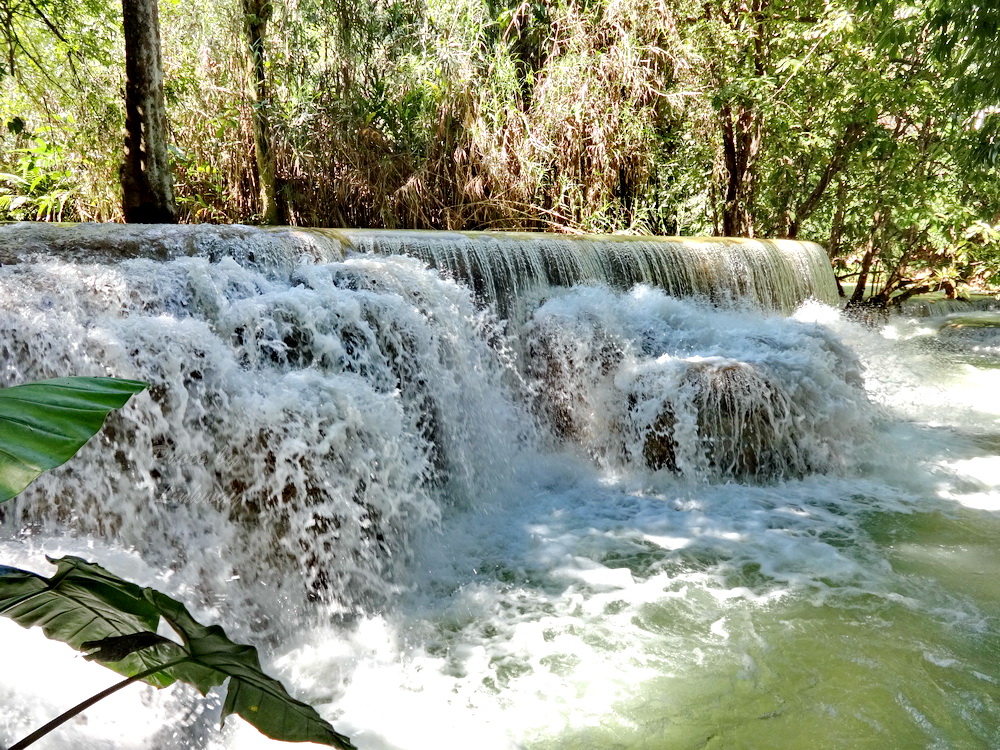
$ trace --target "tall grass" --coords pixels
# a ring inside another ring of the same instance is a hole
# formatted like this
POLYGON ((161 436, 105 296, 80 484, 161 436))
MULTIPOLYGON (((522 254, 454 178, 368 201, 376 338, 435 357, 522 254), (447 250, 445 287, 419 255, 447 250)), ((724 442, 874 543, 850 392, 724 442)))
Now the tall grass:
MULTIPOLYGON (((265 116, 277 164, 277 192, 287 221, 296 225, 677 234, 720 233, 734 215, 744 217, 743 231, 817 239, 845 260, 844 274, 870 253, 873 273, 902 284, 901 265, 946 266, 950 257, 969 256, 961 277, 983 276, 1000 255, 994 232, 1000 210, 995 177, 972 162, 957 160, 956 143, 971 153, 988 142, 990 128, 956 127, 947 66, 928 57, 919 15, 846 0, 479 0, 276 0, 263 37, 267 100, 258 101, 240 0, 164 0, 160 6, 172 155, 180 218, 190 222, 257 222, 263 218, 254 133, 255 114, 265 116), (745 118, 751 138, 726 138, 726 115, 745 118), (735 192, 730 146, 742 146, 745 168, 735 192), (887 57, 885 20, 890 18, 897 50, 887 57), (990 228, 986 241, 971 240, 979 223, 990 228)), ((0 78, 0 219, 119 220, 121 215, 117 172, 122 150, 122 45, 118 5, 112 0, 47 0, 64 9, 62 38, 25 16, 17 30, 31 54, 0 78)))
MULTIPOLYGON (((265 39, 272 98, 264 104, 273 129, 281 195, 294 224, 466 229, 544 229, 562 231, 661 231, 665 224, 664 187, 676 149, 680 107, 675 91, 683 56, 670 6, 657 0, 518 1, 476 0, 380 0, 359 5, 319 0, 291 0, 277 6, 265 39)), ((211 4, 163 3, 160 17, 179 215, 186 221, 253 221, 260 211, 253 143, 249 68, 237 5, 230 0, 211 4)), ((72 198, 61 218, 105 220, 121 218, 115 176, 120 155, 121 104, 120 40, 111 9, 104 9, 105 59, 77 62, 72 87, 46 85, 46 76, 66 77, 69 69, 53 54, 45 72, 32 68, 29 78, 8 81, 0 105, 0 117, 25 117, 32 131, 51 124, 60 155, 59 169, 73 176, 72 198)), ((17 136, 3 136, 2 171, 11 173, 16 163, 17 136)))

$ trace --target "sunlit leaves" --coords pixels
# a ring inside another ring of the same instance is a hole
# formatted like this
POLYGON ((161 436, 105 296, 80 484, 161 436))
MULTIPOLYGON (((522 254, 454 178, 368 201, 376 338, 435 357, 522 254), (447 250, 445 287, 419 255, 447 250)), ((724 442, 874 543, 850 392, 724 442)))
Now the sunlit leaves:
POLYGON ((8 500, 20 492, 41 473, 62 464, 77 452, 101 427, 109 412, 124 405, 131 396, 145 389, 148 385, 142 382, 109 378, 59 378, 0 390, 0 502, 8 500))

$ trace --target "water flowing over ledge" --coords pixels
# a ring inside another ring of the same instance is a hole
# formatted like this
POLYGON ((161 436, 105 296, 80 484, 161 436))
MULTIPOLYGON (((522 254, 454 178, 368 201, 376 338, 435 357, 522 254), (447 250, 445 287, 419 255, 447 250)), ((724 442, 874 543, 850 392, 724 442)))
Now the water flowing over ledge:
POLYGON ((672 297, 700 296, 721 304, 738 300, 789 313, 810 297, 834 305, 837 298, 836 281, 824 250, 816 243, 787 240, 756 240, 732 238, 642 237, 607 235, 573 236, 532 233, 464 232, 189 225, 172 226, 95 224, 63 225, 22 223, 0 227, 0 263, 11 263, 25 257, 51 254, 66 259, 105 261, 135 257, 163 260, 188 255, 217 259, 227 255, 256 264, 291 266, 305 261, 326 262, 340 259, 348 252, 413 256, 451 277, 469 284, 480 299, 496 306, 501 315, 509 314, 516 301, 551 286, 568 287, 581 282, 599 282, 623 291, 641 282, 659 287, 672 297))
MULTIPOLYGON (((821 736, 829 747, 1000 747, 1000 688, 994 678, 999 595, 984 571, 1000 566, 1000 520, 976 508, 998 508, 995 398, 1000 370, 967 367, 965 402, 955 388, 955 351, 992 365, 999 350, 990 328, 917 325, 890 337, 844 320, 832 307, 808 302, 790 315, 777 314, 805 296, 832 297, 833 276, 819 246, 795 243, 229 227, 24 226, 0 225, 0 386, 64 375, 116 375, 150 383, 73 459, 0 508, 0 561, 45 573, 45 555, 75 554, 174 596, 260 650, 265 663, 365 750, 549 750, 723 745, 797 750, 821 736), (927 368, 937 340, 947 347, 949 367, 936 377, 927 368)), ((229 722, 218 732, 221 705, 172 688, 158 693, 136 686, 121 702, 65 728, 50 747, 263 748, 281 747, 229 722)), ((9 744, 77 700, 80 680, 107 681, 102 670, 1 618, 7 668, 0 680, 0 745, 9 744)))
POLYGON ((526 453, 571 450, 611 474, 640 477, 659 470, 701 481, 767 482, 837 469, 865 419, 856 361, 830 334, 772 313, 800 302, 833 275, 817 245, 726 240, 674 240, 205 226, 39 225, 0 226, 0 385, 74 374, 112 375, 147 381, 151 389, 111 419, 102 436, 105 451, 90 445, 64 476, 45 477, 8 512, 22 525, 67 523, 75 532, 109 536, 146 551, 200 547, 220 549, 241 575, 282 579, 294 568, 319 596, 366 609, 387 600, 408 558, 414 530, 435 525, 451 505, 488 504, 526 453))
POLYGON ((353 249, 381 254, 403 254, 416 257, 451 276, 469 282, 478 295, 501 307, 533 291, 551 286, 565 287, 584 282, 599 282, 623 291, 641 282, 657 287, 676 297, 700 296, 716 302, 741 300, 789 313, 810 297, 834 304, 837 297, 836 283, 827 256, 818 244, 798 241, 692 237, 640 237, 609 235, 569 236, 523 233, 400 231, 386 232, 349 230, 339 233, 353 249))

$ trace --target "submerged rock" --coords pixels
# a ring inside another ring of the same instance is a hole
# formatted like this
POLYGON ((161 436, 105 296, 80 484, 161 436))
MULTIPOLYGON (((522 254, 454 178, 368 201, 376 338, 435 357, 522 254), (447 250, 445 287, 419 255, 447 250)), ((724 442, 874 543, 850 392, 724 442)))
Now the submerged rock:
POLYGON ((680 470, 678 455, 680 449, 677 412, 689 412, 696 420, 695 438, 694 457, 702 459, 713 474, 742 481, 750 479, 767 479, 802 475, 812 468, 800 456, 796 446, 794 406, 788 393, 759 367, 743 362, 723 360, 691 362, 676 393, 644 433, 642 454, 645 465, 651 469, 680 470))
POLYGON ((536 413, 556 442, 579 446, 592 460, 614 471, 668 471, 704 481, 770 482, 841 469, 858 438, 866 432, 866 398, 859 361, 827 328, 679 303, 655 291, 638 291, 623 300, 606 289, 580 289, 543 305, 527 327, 526 370, 536 413))

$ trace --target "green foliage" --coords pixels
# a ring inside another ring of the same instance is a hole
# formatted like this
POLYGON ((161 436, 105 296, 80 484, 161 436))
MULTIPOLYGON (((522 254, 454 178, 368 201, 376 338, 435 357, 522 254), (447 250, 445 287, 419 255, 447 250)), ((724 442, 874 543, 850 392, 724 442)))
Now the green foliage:
MULTIPOLYGON (((35 136, 27 146, 14 150, 17 157, 17 173, 0 173, 0 220, 28 220, 63 221, 69 204, 74 200, 76 190, 74 176, 64 165, 61 147, 35 136)), ((9 132, 19 135, 23 132, 23 121, 15 118, 8 123, 9 132)))
MULTIPOLYGON (((255 112, 266 115, 276 162, 278 190, 292 224, 474 229, 736 234, 809 238, 826 244, 844 276, 877 293, 916 279, 979 283, 993 276, 980 266, 952 262, 970 227, 1000 221, 1000 134, 996 4, 959 0, 788 0, 636 0, 566 0, 519 2, 504 0, 378 0, 358 6, 338 0, 271 4, 261 46, 267 95, 257 102, 242 10, 231 3, 163 3, 161 21, 178 203, 187 221, 246 221, 262 215, 252 123, 255 112)), ((45 55, 54 85, 27 65, 0 90, 0 120, 22 123, 22 131, 0 132, 0 172, 7 173, 8 217, 114 219, 118 212, 114 178, 121 130, 119 36, 107 1, 91 0, 61 20, 62 41, 40 25, 24 37, 59 53, 45 55), (22 166, 29 135, 51 125, 44 138, 51 151, 25 174, 22 166)), ((977 263, 992 263, 993 253, 983 251, 977 263)))
POLYGON ((146 389, 147 383, 110 378, 58 378, 0 390, 0 503, 14 497, 43 472, 60 465, 69 459, 100 429, 108 412, 123 406, 131 396, 146 389))
MULTIPOLYGON (((0 613, 26 628, 39 626, 48 638, 61 641, 78 650, 87 651, 85 644, 117 636, 127 636, 148 631, 155 632, 160 616, 155 607, 147 601, 141 588, 112 575, 99 566, 74 557, 68 557, 49 561, 57 565, 57 572, 50 578, 0 565, 0 613)), ((136 651, 105 665, 122 674, 128 676, 171 661, 179 656, 176 649, 157 644, 152 647, 136 651)), ((165 671, 149 676, 145 681, 162 688, 173 683, 175 678, 165 671)))
POLYGON ((928 5, 928 29, 934 36, 934 51, 938 58, 954 67, 957 74, 953 90, 960 102, 974 110, 984 106, 995 106, 1000 99, 1000 47, 996 44, 1000 34, 1000 7, 996 3, 979 0, 932 0, 928 5))
MULTIPOLYGON (((58 568, 50 579, 32 572, 0 565, 0 613, 26 628, 38 626, 48 638, 62 641, 130 679, 76 707, 15 745, 22 749, 101 697, 138 679, 161 688, 179 680, 194 686, 203 694, 229 680, 221 719, 236 713, 271 738, 289 741, 310 741, 348 750, 353 747, 348 738, 336 732, 312 707, 291 697, 280 683, 262 672, 256 648, 232 642, 220 626, 205 626, 196 621, 181 603, 153 589, 142 588, 80 558, 69 556, 52 561, 58 568), (159 635, 156 631, 162 618, 180 636, 181 644, 159 635)), ((0 390, 0 501, 12 498, 44 471, 66 462, 100 429, 108 413, 147 387, 147 383, 111 378, 76 378, 58 378, 0 390)))
POLYGON ((345 749, 354 748, 347 737, 340 734, 311 707, 291 697, 280 683, 262 672, 256 649, 231 641, 220 626, 205 626, 197 622, 180 602, 150 588, 143 589, 106 571, 101 567, 72 556, 50 561, 58 567, 52 578, 13 568, 0 566, 0 612, 24 627, 40 626, 47 637, 66 643, 107 667, 127 676, 144 674, 143 680, 160 688, 178 679, 196 687, 203 694, 229 680, 221 719, 236 713, 272 739, 297 742, 312 742, 345 749), (161 616, 182 639, 182 644, 155 634, 161 616))

